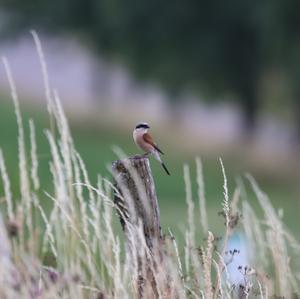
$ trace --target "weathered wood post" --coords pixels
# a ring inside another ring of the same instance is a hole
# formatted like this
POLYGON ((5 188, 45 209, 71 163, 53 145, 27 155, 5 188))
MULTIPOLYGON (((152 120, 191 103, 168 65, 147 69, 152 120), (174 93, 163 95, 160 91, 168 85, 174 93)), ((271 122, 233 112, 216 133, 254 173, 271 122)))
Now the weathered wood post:
POLYGON ((126 239, 127 251, 132 252, 137 251, 132 257, 138 260, 134 261, 138 266, 139 277, 137 279, 138 294, 140 298, 158 298, 157 289, 154 277, 154 272, 157 264, 162 262, 162 236, 160 222, 160 214, 153 177, 151 171, 149 160, 147 157, 135 155, 131 157, 113 162, 112 170, 116 182, 115 186, 118 191, 115 194, 115 202, 118 207, 120 219, 126 239), (146 257, 140 253, 145 249, 142 244, 139 233, 142 226, 143 237, 151 255, 146 257), (151 294, 149 294, 149 285, 151 290, 151 294))

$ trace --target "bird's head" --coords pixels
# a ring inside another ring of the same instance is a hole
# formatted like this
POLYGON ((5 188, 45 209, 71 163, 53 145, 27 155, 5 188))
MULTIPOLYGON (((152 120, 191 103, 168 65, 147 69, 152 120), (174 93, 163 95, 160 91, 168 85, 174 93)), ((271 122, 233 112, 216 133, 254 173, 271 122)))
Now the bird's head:
POLYGON ((142 131, 147 132, 150 127, 147 123, 143 122, 142 123, 138 123, 135 128, 134 130, 137 131, 142 131))

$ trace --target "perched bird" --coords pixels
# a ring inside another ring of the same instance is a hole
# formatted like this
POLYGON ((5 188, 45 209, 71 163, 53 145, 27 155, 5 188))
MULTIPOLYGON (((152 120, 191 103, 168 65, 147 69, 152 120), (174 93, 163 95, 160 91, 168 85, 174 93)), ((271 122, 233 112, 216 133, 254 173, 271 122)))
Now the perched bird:
POLYGON ((150 126, 146 123, 141 123, 137 124, 133 132, 133 138, 137 146, 141 148, 142 150, 146 152, 145 156, 150 155, 148 154, 153 154, 154 156, 160 163, 168 175, 170 175, 169 171, 168 170, 162 160, 160 156, 160 154, 164 154, 153 140, 152 136, 147 132, 150 128, 150 126))

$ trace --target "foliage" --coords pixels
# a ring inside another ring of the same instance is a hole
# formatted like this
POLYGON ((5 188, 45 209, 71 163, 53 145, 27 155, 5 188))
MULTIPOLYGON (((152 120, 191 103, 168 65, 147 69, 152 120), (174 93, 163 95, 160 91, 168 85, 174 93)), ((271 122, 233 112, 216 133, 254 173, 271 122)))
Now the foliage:
POLYGON ((295 97, 298 99, 299 55, 298 29, 299 29, 297 12, 299 7, 297 1, 241 1, 235 0, 193 1, 141 1, 135 0, 127 1, 115 0, 37 1, 4 0, 4 7, 9 14, 10 21, 4 32, 18 31, 39 25, 46 30, 76 33, 103 55, 126 62, 135 73, 137 77, 155 81, 163 85, 169 92, 172 100, 180 99, 180 94, 188 89, 214 96, 210 98, 222 97, 231 94, 240 101, 244 108, 246 129, 251 129, 254 125, 259 103, 258 92, 259 80, 266 68, 270 66, 282 67, 289 76, 296 93, 295 97))

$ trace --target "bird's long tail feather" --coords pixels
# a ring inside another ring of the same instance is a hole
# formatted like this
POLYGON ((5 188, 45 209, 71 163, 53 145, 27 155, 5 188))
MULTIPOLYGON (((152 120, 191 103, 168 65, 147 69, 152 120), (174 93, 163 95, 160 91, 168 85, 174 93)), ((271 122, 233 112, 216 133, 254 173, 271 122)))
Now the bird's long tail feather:
POLYGON ((161 162, 161 164, 167 174, 170 175, 170 173, 167 168, 163 162, 161 162))
POLYGON ((158 151, 154 150, 156 151, 152 151, 152 153, 154 156, 160 163, 167 174, 170 175, 170 173, 165 165, 162 160, 158 151))

